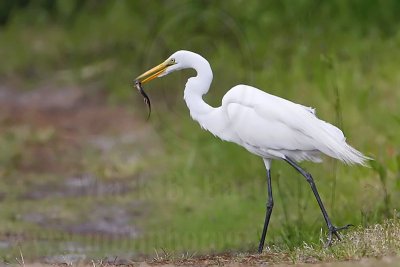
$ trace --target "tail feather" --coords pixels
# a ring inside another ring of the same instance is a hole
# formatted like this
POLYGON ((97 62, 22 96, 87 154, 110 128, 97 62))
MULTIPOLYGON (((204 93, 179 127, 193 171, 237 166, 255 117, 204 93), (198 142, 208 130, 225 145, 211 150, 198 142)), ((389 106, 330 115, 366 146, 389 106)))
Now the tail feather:
POLYGON ((368 167, 368 161, 373 159, 362 154, 362 153, 351 146, 344 141, 340 141, 342 142, 336 142, 336 145, 334 142, 330 142, 330 146, 329 146, 325 148, 320 151, 332 157, 340 160, 347 164, 351 165, 354 164, 360 164, 360 165, 368 167))
POLYGON ((373 159, 364 155, 359 151, 349 145, 345 142, 344 143, 341 149, 339 149, 338 157, 337 158, 341 160, 347 164, 359 164, 363 166, 368 166, 367 161, 371 160, 373 159))
POLYGON ((354 164, 359 164, 363 166, 368 166, 368 161, 373 159, 362 154, 362 153, 346 143, 346 139, 343 133, 340 129, 335 126, 324 121, 320 120, 322 122, 322 126, 324 126, 319 129, 323 129, 324 134, 319 135, 321 136, 319 141, 324 145, 320 151, 330 156, 338 159, 349 165, 354 164))

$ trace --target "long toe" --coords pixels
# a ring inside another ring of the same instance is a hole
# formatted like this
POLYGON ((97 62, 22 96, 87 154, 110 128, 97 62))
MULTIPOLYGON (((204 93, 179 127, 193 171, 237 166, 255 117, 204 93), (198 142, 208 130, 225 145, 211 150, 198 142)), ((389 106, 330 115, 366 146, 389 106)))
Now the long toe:
POLYGON ((340 235, 339 232, 339 231, 346 230, 350 227, 355 226, 351 224, 347 224, 347 225, 340 227, 331 226, 329 229, 327 243, 324 245, 327 247, 331 246, 333 242, 332 238, 334 234, 339 241, 343 240, 342 239, 340 235))

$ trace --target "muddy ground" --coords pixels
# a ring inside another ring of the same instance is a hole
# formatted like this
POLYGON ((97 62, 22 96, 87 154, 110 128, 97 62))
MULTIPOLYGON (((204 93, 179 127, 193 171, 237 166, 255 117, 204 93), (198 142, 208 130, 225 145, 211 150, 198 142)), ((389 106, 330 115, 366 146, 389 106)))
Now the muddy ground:
MULTIPOLYGON (((3 211, 11 217, 3 216, 1 224, 8 226, 0 232, 2 248, 11 250, 19 242, 42 238, 47 235, 39 232, 58 232, 76 236, 80 235, 117 238, 120 236, 133 239, 144 231, 140 224, 146 214, 147 207, 144 202, 133 199, 129 202, 129 196, 135 192, 137 185, 149 177, 140 170, 141 160, 161 149, 150 123, 145 123, 145 113, 142 119, 127 105, 113 105, 107 102, 107 97, 98 93, 93 94, 90 88, 66 87, 57 89, 52 85, 46 85, 30 91, 16 90, 9 86, 1 85, 0 90, 0 125, 1 141, 0 175, 5 185, 0 191, 0 198, 4 206, 10 207, 10 211, 3 211), (83 200, 80 208, 79 204, 79 199, 83 200)), ((82 252, 78 245, 70 253, 82 252)), ((49 262, 55 260, 50 257, 49 262)))

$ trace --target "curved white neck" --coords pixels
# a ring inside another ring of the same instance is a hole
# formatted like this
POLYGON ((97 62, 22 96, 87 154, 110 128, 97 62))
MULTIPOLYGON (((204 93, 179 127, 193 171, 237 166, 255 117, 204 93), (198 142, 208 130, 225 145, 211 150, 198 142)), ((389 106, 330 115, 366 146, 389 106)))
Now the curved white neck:
POLYGON ((221 107, 214 108, 202 100, 202 96, 208 92, 213 78, 213 74, 208 61, 199 55, 193 54, 193 59, 191 65, 185 67, 195 69, 197 72, 197 76, 191 78, 187 81, 184 92, 184 99, 190 111, 191 117, 200 124, 201 127, 209 131, 223 140, 229 141, 233 140, 232 135, 229 131, 225 131, 229 128, 229 122, 225 117, 221 107))
POLYGON ((187 81, 184 92, 184 99, 190 111, 191 117, 201 124, 202 118, 211 112, 215 109, 206 103, 202 98, 203 95, 207 93, 210 87, 213 78, 213 74, 210 66, 207 60, 197 54, 193 54, 194 59, 190 61, 192 62, 191 66, 187 66, 188 68, 192 68, 196 70, 197 76, 191 78, 187 81))

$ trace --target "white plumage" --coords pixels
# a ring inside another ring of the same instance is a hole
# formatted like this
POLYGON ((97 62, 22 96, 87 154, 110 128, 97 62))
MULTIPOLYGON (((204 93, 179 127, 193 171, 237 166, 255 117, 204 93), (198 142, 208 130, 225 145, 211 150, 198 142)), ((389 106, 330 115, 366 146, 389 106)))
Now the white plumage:
POLYGON ((297 104, 247 85, 238 85, 229 90, 222 99, 222 105, 217 108, 211 107, 202 100, 201 96, 207 93, 213 77, 209 63, 202 57, 189 51, 179 51, 170 57, 175 59, 177 64, 170 68, 180 69, 179 62, 186 61, 192 62, 191 67, 187 63, 181 65, 194 68, 197 72, 197 76, 189 79, 185 87, 184 98, 194 120, 198 121, 202 128, 206 129, 223 140, 234 142, 244 147, 251 152, 267 159, 282 159, 286 156, 292 158, 296 161, 309 160, 316 162, 321 162, 319 155, 321 152, 350 164, 356 163, 364 165, 367 158, 346 143, 345 138, 341 130, 334 126, 317 118, 314 109, 297 104))
POLYGON ((271 160, 276 159, 285 160, 304 176, 310 184, 327 224, 329 232, 328 244, 331 243, 332 233, 339 238, 338 231, 347 228, 347 226, 340 228, 333 226, 322 203, 311 175, 303 170, 295 162, 306 160, 317 162, 321 161, 320 155, 321 153, 340 160, 348 164, 358 164, 365 165, 369 158, 347 144, 343 132, 335 126, 317 118, 314 108, 307 107, 270 94, 248 85, 238 85, 229 90, 222 99, 222 106, 215 108, 203 101, 202 96, 208 92, 213 78, 212 70, 207 60, 195 53, 181 50, 171 55, 166 61, 138 77, 137 80, 143 83, 181 69, 190 68, 196 70, 197 76, 188 79, 184 92, 184 99, 190 111, 191 117, 199 123, 202 127, 223 140, 233 142, 245 148, 249 151, 263 158, 267 170, 268 186, 268 200, 266 217, 262 236, 258 250, 262 251, 263 245, 273 205, 270 170, 271 160))

